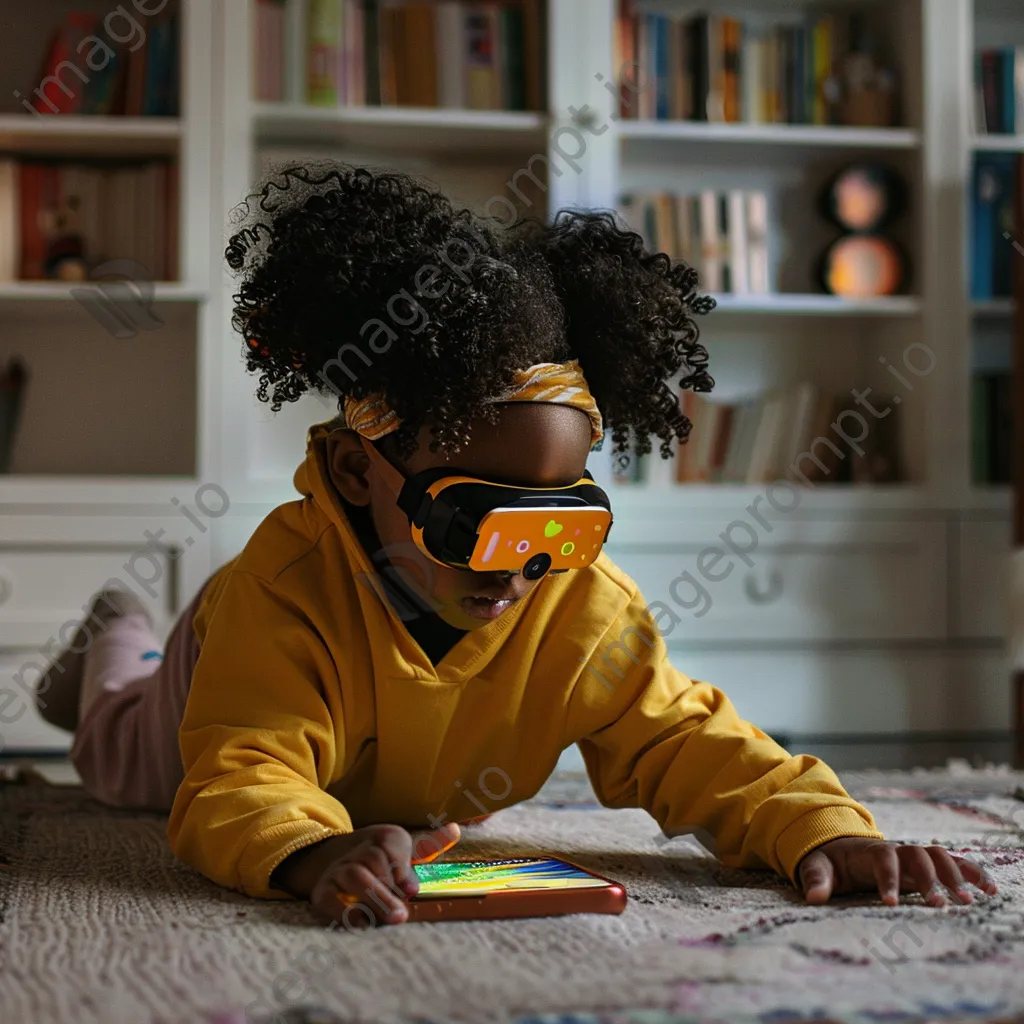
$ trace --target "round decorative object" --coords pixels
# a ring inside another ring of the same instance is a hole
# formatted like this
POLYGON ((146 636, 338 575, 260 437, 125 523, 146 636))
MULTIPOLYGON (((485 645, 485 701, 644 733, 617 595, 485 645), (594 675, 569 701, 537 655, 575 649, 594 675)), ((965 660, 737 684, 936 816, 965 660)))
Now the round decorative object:
POLYGON ((858 233, 877 232, 892 222, 904 211, 907 201, 907 185, 895 169, 879 164, 861 163, 848 166, 833 176, 824 189, 821 200, 822 211, 825 217, 844 231, 858 233))
POLYGON ((869 298, 897 294, 904 287, 907 277, 907 261, 896 243, 880 236, 858 235, 846 235, 837 240, 825 253, 821 272, 822 284, 826 292, 848 298, 869 298))

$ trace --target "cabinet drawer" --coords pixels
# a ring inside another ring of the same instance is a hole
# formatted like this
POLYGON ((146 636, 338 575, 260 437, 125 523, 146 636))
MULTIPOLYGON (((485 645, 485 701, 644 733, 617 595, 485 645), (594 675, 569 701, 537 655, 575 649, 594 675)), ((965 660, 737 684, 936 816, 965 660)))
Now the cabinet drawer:
POLYGON ((142 550, 128 546, 62 547, 55 545, 26 545, 22 546, 0 546, 0 646, 13 647, 42 646, 64 626, 65 638, 70 635, 71 627, 84 617, 83 609, 97 590, 113 578, 130 588, 149 606, 157 622, 163 621, 178 608, 173 561, 165 550, 153 546, 142 550), (137 578, 149 582, 146 587, 140 586, 126 568, 128 563, 137 578))
POLYGON ((704 681, 726 692, 742 717, 771 733, 822 734, 1005 731, 1011 722, 1011 667, 1000 651, 880 650, 727 651, 696 648, 688 650, 670 650, 670 660, 679 670, 694 679, 704 681))
POLYGON ((753 527, 728 533, 733 549, 722 538, 728 527, 698 525, 672 544, 655 550, 647 546, 610 547, 611 558, 638 583, 647 603, 662 601, 680 621, 676 624, 665 610, 659 624, 671 644, 710 641, 823 641, 937 639, 947 636, 945 535, 942 523, 831 522, 784 523, 753 536, 753 527))
POLYGON ((35 665, 39 659, 37 653, 30 649, 19 651, 0 651, 0 754, 9 755, 20 751, 63 752, 70 748, 73 735, 50 725, 43 720, 30 693, 15 681, 16 677, 31 682, 37 678, 39 672, 33 667, 22 672, 23 667, 29 664, 35 665))
POLYGON ((1010 560, 1011 554, 1011 525, 1005 521, 962 521, 959 525, 958 573, 953 585, 955 590, 954 611, 955 617, 954 630, 956 637, 976 639, 997 639, 1006 636, 1010 560))

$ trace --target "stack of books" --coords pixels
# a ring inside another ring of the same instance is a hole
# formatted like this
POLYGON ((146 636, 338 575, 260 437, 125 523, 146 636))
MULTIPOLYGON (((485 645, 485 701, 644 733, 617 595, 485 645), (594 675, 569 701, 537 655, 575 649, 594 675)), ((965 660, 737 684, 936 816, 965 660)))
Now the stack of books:
POLYGON ((625 77, 620 92, 620 117, 628 118, 714 122, 782 123, 828 125, 833 115, 828 98, 828 83, 850 50, 851 16, 824 14, 805 22, 790 22, 762 32, 736 18, 717 14, 677 15, 638 10, 634 0, 620 0, 616 31, 615 67, 625 77))
POLYGON ((1014 227, 1013 182, 1018 156, 1004 153, 977 153, 975 160, 971 199, 971 228, 970 245, 971 299, 982 301, 1011 295, 1013 260, 1021 258, 1013 245, 1014 227))
POLYGON ((649 249, 662 252, 683 261, 698 271, 702 289, 713 294, 764 294, 774 291, 770 277, 767 239, 768 229, 768 202, 765 193, 734 190, 725 194, 708 190, 692 196, 663 193, 624 196, 620 204, 620 216, 628 227, 640 235, 649 249))
MULTIPOLYGON (((849 395, 837 396, 806 382, 793 388, 769 392, 735 403, 714 401, 689 391, 681 392, 681 408, 693 424, 689 442, 679 447, 676 478, 679 483, 725 483, 757 485, 784 478, 811 483, 890 483, 901 481, 897 408, 890 405, 889 414, 876 419, 865 413, 870 429, 860 445, 865 455, 855 453, 834 425, 840 413, 852 405, 849 395)), ((885 404, 880 398, 874 405, 879 409, 885 404)))
POLYGON ((151 281, 173 280, 178 276, 178 171, 175 162, 161 161, 122 165, 20 161, 0 158, 0 281, 82 278, 97 265, 110 260, 133 260, 143 265, 151 281), (78 273, 58 271, 60 262, 74 261, 78 273))
POLYGON ((430 2, 396 2, 392 0, 256 0, 255 98, 268 102, 284 101, 322 106, 388 105, 486 110, 544 110, 543 31, 546 18, 544 0, 506 0, 502 3, 464 3, 453 0, 430 2))
POLYGON ((5 473, 9 471, 18 421, 28 377, 27 369, 22 361, 13 356, 4 367, 0 367, 0 473, 5 473))
POLYGON ((975 64, 975 129, 977 134, 1024 134, 1024 47, 1003 47, 981 51, 977 54, 975 64))
POLYGON ((980 374, 972 378, 971 407, 972 431, 972 477, 975 484, 1006 484, 1012 482, 1012 453, 1014 416, 1012 372, 980 374))
POLYGON ((34 114, 120 115, 125 116, 177 116, 179 111, 180 30, 177 12, 169 7, 154 19, 137 18, 129 36, 127 23, 115 22, 115 29, 124 34, 122 43, 106 34, 104 21, 98 13, 73 12, 66 15, 53 35, 36 80, 22 92, 16 93, 25 109, 34 114))

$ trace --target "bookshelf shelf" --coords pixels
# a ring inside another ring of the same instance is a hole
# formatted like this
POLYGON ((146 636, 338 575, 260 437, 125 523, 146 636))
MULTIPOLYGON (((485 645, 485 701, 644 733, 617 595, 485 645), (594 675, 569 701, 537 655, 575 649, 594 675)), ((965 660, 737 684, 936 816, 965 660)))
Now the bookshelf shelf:
MULTIPOLYGON (((612 485, 609 494, 616 512, 627 512, 631 518, 638 514, 660 516, 674 513, 677 518, 681 510, 702 509, 720 512, 724 509, 735 509, 738 514, 758 496, 764 497, 768 484, 756 485, 712 484, 687 484, 654 488, 641 485, 612 485)), ((802 513, 839 511, 862 512, 943 508, 944 502, 925 488, 912 485, 883 486, 824 484, 801 490, 800 508, 802 513)))
POLYGON ((180 118, 54 115, 36 117, 29 115, 0 115, 0 149, 15 152, 21 155, 98 156, 151 156, 175 154, 178 150, 183 131, 180 118))
POLYGON ((255 138, 262 144, 285 143, 323 143, 362 146, 386 145, 389 150, 401 151, 438 152, 474 150, 491 151, 522 150, 524 145, 535 144, 545 152, 548 117, 537 113, 398 107, 318 107, 299 104, 256 103, 251 106, 255 138))
MULTIPOLYGON (((78 287, 87 287, 91 282, 69 283, 49 281, 0 282, 0 301, 40 300, 69 302, 76 301, 71 289, 78 287)), ((201 302, 207 299, 207 293, 202 289, 174 282, 160 282, 154 284, 154 302, 201 302)))
POLYGON ((195 492, 196 480, 190 477, 158 476, 94 476, 11 474, 0 474, 0 513, 32 514, 34 506, 38 505, 40 512, 55 505, 114 506, 120 515, 134 515, 154 506, 167 506, 173 496, 181 499, 195 492))
POLYGON ((710 124, 702 122, 622 120, 617 125, 618 135, 624 140, 674 140, 697 142, 813 147, 910 150, 918 148, 922 142, 920 132, 910 129, 870 129, 784 124, 710 124))
POLYGON ((1014 310, 1014 303, 1012 299, 1005 298, 980 301, 972 301, 971 306, 971 314, 977 318, 999 318, 1012 317, 1014 310))
POLYGON ((715 313, 853 317, 860 316, 873 316, 911 317, 919 315, 922 307, 920 299, 908 296, 894 296, 860 300, 846 299, 830 295, 802 294, 736 295, 728 294, 715 297, 718 304, 715 313))
POLYGON ((976 135, 971 140, 971 149, 976 152, 997 152, 1024 153, 1024 135, 994 134, 976 135))
POLYGON ((1005 485, 993 485, 988 487, 978 486, 972 487, 968 496, 966 504, 973 509, 981 511, 996 511, 1000 512, 1009 511, 1013 504, 1013 492, 1012 487, 1005 485))

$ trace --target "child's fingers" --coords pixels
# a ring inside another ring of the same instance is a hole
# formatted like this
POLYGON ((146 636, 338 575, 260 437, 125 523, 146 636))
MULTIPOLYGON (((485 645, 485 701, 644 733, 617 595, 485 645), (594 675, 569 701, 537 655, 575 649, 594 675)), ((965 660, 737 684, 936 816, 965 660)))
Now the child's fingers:
POLYGON ((436 859, 456 845, 461 836, 461 830, 458 824, 452 823, 428 832, 417 834, 413 839, 413 864, 426 864, 436 859))
POLYGON ((873 852, 872 861, 874 873, 880 895, 885 903, 891 906, 897 905, 899 900, 900 876, 900 865, 898 856, 895 848, 890 846, 882 846, 873 852))
POLYGON ((969 860, 963 858, 953 857, 957 864, 965 880, 990 895, 998 894, 998 888, 983 868, 969 860))
MULTIPOLYGON (((404 922, 409 916, 403 897, 392 887, 390 877, 377 875, 362 863, 349 862, 340 864, 332 874, 338 890, 336 898, 341 905, 343 914, 345 908, 359 904, 378 921, 385 924, 396 924, 404 922)), ((348 915, 354 919, 365 913, 348 915)))
POLYGON ((380 826, 374 833, 375 854, 371 854, 370 865, 379 877, 387 878, 402 892, 407 896, 415 895, 418 890, 419 884, 415 874, 411 867, 413 847, 412 837, 406 830, 397 826, 380 826))
POLYGON ((806 902, 816 904, 827 902, 832 894, 835 883, 835 873, 834 868, 828 856, 820 851, 816 850, 810 853, 802 860, 799 870, 799 875, 806 902))
POLYGON ((909 845, 898 847, 898 854, 903 872, 912 876, 914 881, 914 887, 926 900, 932 906, 940 907, 948 904, 946 893, 938 878, 937 872, 928 850, 922 847, 909 845))
POLYGON ((968 904, 973 903, 974 899, 973 895, 968 888, 957 862, 946 850, 940 847, 930 847, 929 851, 940 882, 953 893, 959 902, 968 904))

